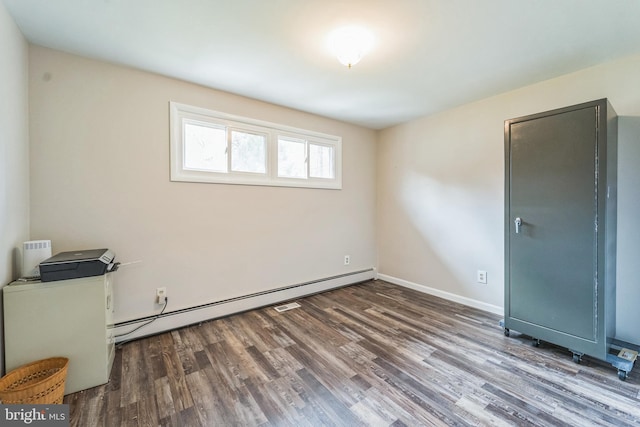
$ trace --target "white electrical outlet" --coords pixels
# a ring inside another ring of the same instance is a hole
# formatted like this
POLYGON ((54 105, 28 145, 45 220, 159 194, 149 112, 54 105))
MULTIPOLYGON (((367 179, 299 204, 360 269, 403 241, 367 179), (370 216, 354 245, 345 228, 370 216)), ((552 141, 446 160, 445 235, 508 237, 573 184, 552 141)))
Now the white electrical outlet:
POLYGON ((156 289, 156 304, 163 304, 166 302, 167 296, 167 291, 166 287, 161 287, 156 289))
POLYGON ((477 281, 478 283, 487 284, 487 273, 486 271, 478 270, 477 273, 477 281))
POLYGON ((345 255, 344 258, 344 265, 349 265, 350 263, 350 257, 349 255, 345 255))

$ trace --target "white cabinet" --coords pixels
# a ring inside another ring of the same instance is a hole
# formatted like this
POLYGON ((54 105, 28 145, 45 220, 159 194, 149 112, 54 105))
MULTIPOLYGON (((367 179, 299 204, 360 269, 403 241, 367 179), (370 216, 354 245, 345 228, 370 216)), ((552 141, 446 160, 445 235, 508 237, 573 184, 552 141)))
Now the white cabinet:
POLYGON ((65 395, 70 393, 107 383, 115 353, 113 333, 113 318, 112 273, 99 276, 50 282, 14 282, 3 288, 4 306, 5 354, 5 367, 7 372, 23 364, 50 357, 61 356, 69 358, 69 363, 65 391, 65 395))

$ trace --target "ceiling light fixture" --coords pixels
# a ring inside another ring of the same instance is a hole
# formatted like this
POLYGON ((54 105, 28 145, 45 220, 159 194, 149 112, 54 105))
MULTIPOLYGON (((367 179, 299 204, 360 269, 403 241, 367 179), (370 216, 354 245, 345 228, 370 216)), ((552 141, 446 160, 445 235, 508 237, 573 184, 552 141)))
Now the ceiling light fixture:
POLYGON ((329 48, 336 56, 340 63, 350 68, 361 60, 362 57, 372 48, 374 39, 372 34, 364 28, 355 26, 348 26, 339 28, 331 32, 327 38, 327 44, 329 48))

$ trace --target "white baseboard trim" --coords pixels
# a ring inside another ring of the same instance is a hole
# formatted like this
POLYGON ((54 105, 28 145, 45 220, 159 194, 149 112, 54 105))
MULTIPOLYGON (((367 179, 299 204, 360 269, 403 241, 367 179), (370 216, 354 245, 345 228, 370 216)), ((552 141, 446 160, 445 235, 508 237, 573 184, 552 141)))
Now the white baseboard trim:
POLYGON ((500 315, 504 315, 504 309, 503 307, 490 304, 444 291, 408 281, 381 273, 377 274, 378 279, 382 280, 408 288, 424 293, 432 295, 451 301, 475 308, 485 311, 500 315))
POLYGON ((183 309, 165 312, 147 325, 132 333, 126 334, 155 317, 155 316, 118 323, 113 328, 114 336, 127 334, 115 338, 116 343, 156 334, 197 323, 253 309, 280 303, 286 301, 373 279, 375 275, 375 270, 372 268, 281 288, 226 300, 183 309))

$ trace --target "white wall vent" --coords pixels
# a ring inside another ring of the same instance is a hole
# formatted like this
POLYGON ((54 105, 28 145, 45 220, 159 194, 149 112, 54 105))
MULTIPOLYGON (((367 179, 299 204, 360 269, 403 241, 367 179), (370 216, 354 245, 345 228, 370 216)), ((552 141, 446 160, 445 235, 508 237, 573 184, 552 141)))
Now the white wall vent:
POLYGON ((300 306, 300 304, 293 302, 295 303, 291 303, 275 307, 274 309, 278 312, 282 312, 297 308, 301 307, 300 306))

